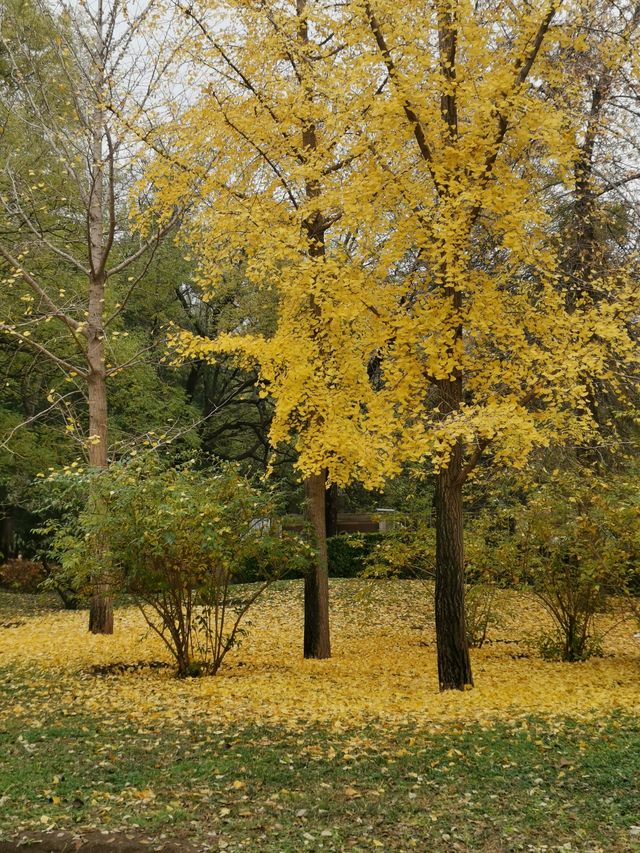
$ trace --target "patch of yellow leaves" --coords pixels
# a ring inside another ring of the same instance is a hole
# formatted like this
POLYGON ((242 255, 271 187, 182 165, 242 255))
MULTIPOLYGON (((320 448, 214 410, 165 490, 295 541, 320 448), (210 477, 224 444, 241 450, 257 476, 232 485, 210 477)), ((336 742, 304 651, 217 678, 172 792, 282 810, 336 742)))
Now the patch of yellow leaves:
POLYGON ((369 721, 385 726, 510 718, 529 714, 595 716, 617 709, 635 711, 640 704, 640 643, 633 636, 635 624, 601 616, 600 630, 610 629, 605 640, 605 657, 574 664, 552 663, 539 659, 526 640, 548 626, 547 617, 532 597, 516 592, 501 592, 501 623, 489 633, 490 644, 471 653, 477 687, 467 692, 438 693, 431 586, 418 582, 334 580, 331 584, 333 658, 323 661, 302 659, 302 583, 291 582, 269 591, 252 612, 243 645, 230 653, 217 677, 177 680, 168 669, 146 669, 106 675, 94 675, 92 667, 171 660, 157 637, 151 635, 135 608, 116 610, 116 635, 109 637, 89 635, 86 612, 41 611, 22 617, 24 623, 1 629, 0 667, 10 666, 19 682, 34 680, 39 701, 16 706, 5 689, 0 716, 17 715, 36 723, 45 714, 120 714, 142 724, 196 718, 214 725, 263 723, 295 728, 305 722, 331 724, 340 729, 369 721))

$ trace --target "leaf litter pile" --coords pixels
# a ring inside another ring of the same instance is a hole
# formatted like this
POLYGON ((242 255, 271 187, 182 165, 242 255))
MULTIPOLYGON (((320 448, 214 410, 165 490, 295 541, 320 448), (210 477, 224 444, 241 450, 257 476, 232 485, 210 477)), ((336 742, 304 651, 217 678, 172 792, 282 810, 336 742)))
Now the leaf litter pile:
POLYGON ((438 693, 431 587, 416 581, 331 581, 333 659, 326 661, 302 660, 302 583, 278 584, 258 603, 240 647, 231 652, 217 677, 176 680, 170 657, 133 607, 119 607, 112 638, 87 634, 87 614, 61 611, 48 599, 0 593, 0 839, 32 840, 41 851, 57 837, 63 849, 127 851, 165 849, 299 851, 325 850, 544 851, 550 850, 635 851, 640 834, 638 705, 640 697, 640 644, 634 637, 635 623, 615 615, 599 616, 605 656, 574 665, 540 660, 531 639, 551 626, 533 598, 510 590, 500 593, 498 617, 485 646, 472 652, 476 689, 442 695, 438 693))
POLYGON ((386 725, 421 724, 454 720, 491 720, 529 714, 596 715, 616 709, 637 710, 640 697, 640 643, 634 636, 634 622, 602 616, 600 628, 606 632, 603 657, 573 664, 546 662, 538 657, 531 640, 549 625, 543 610, 526 593, 502 592, 497 625, 490 630, 487 645, 472 652, 476 688, 465 693, 438 693, 431 587, 418 581, 332 581, 331 598, 333 658, 324 662, 302 659, 302 586, 294 581, 270 590, 251 613, 246 634, 216 677, 182 680, 174 679, 170 657, 159 639, 149 631, 135 607, 116 610, 115 635, 108 637, 87 634, 87 613, 43 609, 17 616, 11 609, 15 596, 4 595, 0 627, 0 667, 11 674, 2 692, 0 716, 22 717, 29 725, 55 712, 122 713, 133 719, 201 717, 211 722, 272 723, 294 729, 303 721, 348 726, 369 721, 386 725), (11 680, 33 685, 33 704, 19 697, 12 702, 11 680))

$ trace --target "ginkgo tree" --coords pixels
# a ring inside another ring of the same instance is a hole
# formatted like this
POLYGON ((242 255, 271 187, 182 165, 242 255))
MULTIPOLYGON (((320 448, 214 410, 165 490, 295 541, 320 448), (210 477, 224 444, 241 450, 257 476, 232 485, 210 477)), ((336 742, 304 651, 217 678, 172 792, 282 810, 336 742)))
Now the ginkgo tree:
POLYGON ((353 476, 370 484, 382 483, 382 468, 370 454, 376 433, 362 423, 361 413, 375 393, 366 368, 382 331, 376 332, 375 312, 363 318, 360 300, 343 296, 353 286, 355 295, 365 289, 366 270, 349 265, 350 225, 342 227, 341 191, 349 165, 366 145, 360 134, 361 98, 343 87, 343 77, 333 72, 350 60, 335 31, 335 15, 316 4, 299 0, 294 4, 185 6, 186 32, 179 34, 182 58, 192 56, 203 95, 192 109, 145 137, 156 148, 155 138, 172 141, 171 155, 160 156, 145 177, 156 190, 159 207, 182 205, 190 198, 192 207, 182 235, 197 249, 200 270, 198 280, 204 300, 211 299, 232 266, 255 288, 273 290, 277 294, 278 318, 276 333, 266 336, 247 324, 212 341, 191 335, 176 335, 175 345, 182 357, 213 357, 232 352, 247 366, 258 366, 263 390, 277 401, 271 432, 273 446, 293 438, 305 484, 309 518, 315 531, 318 554, 316 563, 305 579, 304 656, 322 658, 330 656, 325 508, 326 480, 343 483, 353 476))
MULTIPOLYGON (((564 189, 574 187, 576 153, 582 126, 564 97, 581 86, 564 60, 568 46, 580 51, 591 37, 579 3, 553 0, 540 4, 441 0, 428 4, 356 0, 336 7, 317 2, 205 5, 196 15, 208 24, 183 47, 197 59, 203 97, 171 127, 174 155, 157 161, 147 177, 155 184, 159 204, 172 206, 189 194, 196 198, 187 237, 197 249, 205 299, 230 264, 242 262, 248 279, 279 294, 278 327, 268 339, 245 327, 212 343, 182 334, 174 342, 183 358, 231 351, 259 366, 263 387, 275 402, 272 441, 294 438, 300 469, 321 494, 326 480, 344 483, 354 479, 375 487, 407 462, 430 460, 435 471, 436 577, 435 607, 440 688, 461 689, 473 683, 464 619, 463 487, 484 455, 498 464, 523 466, 533 448, 581 439, 596 427, 586 402, 592 381, 605 376, 615 384, 617 367, 637 358, 632 327, 637 305, 631 272, 623 267, 601 271, 596 300, 592 288, 582 288, 570 302, 553 218, 564 189)), ((629 62, 628 34, 618 30, 604 61, 612 65, 629 62)))
MULTIPOLYGON (((440 688, 461 688, 472 682, 464 621, 463 486, 485 453, 498 463, 522 467, 532 449, 554 442, 581 441, 596 428, 587 402, 593 383, 604 376, 616 384, 618 368, 638 358, 632 329, 638 303, 631 270, 616 266, 590 275, 590 286, 565 278, 553 219, 563 189, 574 186, 576 154, 583 125, 580 114, 552 94, 573 92, 572 108, 584 83, 561 60, 568 50, 586 50, 591 35, 579 4, 550 1, 535 8, 521 4, 435 2, 417 23, 414 8, 372 1, 363 3, 362 13, 379 65, 389 77, 388 97, 371 110, 372 165, 381 180, 393 175, 393 192, 387 192, 381 208, 395 223, 379 249, 379 282, 388 281, 388 270, 404 265, 395 300, 386 306, 390 334, 380 353, 386 388, 396 398, 396 414, 404 420, 398 453, 408 459, 430 458, 435 466, 436 582, 435 602, 440 688), (599 296, 594 297, 593 280, 597 275, 599 296), (567 287, 576 295, 567 301, 567 287)), ((629 30, 624 19, 635 14, 631 4, 620 8, 620 26, 612 28, 608 54, 601 60, 611 67, 629 62, 629 30)), ((380 207, 364 204, 362 228, 381 234, 380 207)))

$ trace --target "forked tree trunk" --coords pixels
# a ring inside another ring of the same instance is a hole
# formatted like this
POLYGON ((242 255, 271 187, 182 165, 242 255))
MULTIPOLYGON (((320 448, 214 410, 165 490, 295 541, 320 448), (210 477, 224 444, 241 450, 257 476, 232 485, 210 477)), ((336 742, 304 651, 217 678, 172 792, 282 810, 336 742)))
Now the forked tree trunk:
POLYGON ((447 468, 437 473, 435 498, 436 554, 435 609, 439 685, 441 691, 455 689, 462 690, 473 683, 465 618, 465 576, 464 567, 462 486, 460 479, 462 464, 462 449, 459 441, 453 451, 447 468))
POLYGON ((326 659, 331 656, 329 621, 329 602, 325 511, 325 475, 308 476, 305 481, 306 511, 307 517, 314 529, 317 557, 305 577, 304 596, 304 658, 326 659))

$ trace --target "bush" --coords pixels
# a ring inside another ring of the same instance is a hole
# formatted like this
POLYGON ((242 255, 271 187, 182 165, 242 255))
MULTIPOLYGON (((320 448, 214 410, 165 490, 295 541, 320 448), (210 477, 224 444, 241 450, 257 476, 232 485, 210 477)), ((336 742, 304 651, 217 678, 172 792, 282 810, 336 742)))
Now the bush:
POLYGON ((242 618, 270 582, 294 568, 306 565, 312 552, 298 537, 278 534, 279 526, 273 522, 278 507, 275 493, 259 490, 252 482, 240 475, 234 465, 219 465, 213 473, 201 473, 188 464, 172 468, 164 467, 150 454, 136 461, 78 475, 88 480, 92 504, 79 515, 77 524, 61 526, 55 534, 53 549, 66 573, 79 588, 101 568, 93 565, 94 554, 104 555, 119 574, 122 589, 133 596, 150 628, 158 634, 174 657, 179 676, 215 674, 229 650, 240 641, 242 618), (236 582, 250 561, 258 583, 240 587, 236 582))
POLYGON ((519 558, 512 528, 513 524, 511 508, 497 505, 484 510, 467 523, 465 533, 465 564, 467 585, 465 599, 465 610, 467 637, 470 646, 481 649, 486 639, 489 628, 500 624, 497 605, 497 595, 500 587, 511 586, 519 579, 517 566, 519 558))
POLYGON ((0 565, 0 586, 4 587, 16 592, 27 593, 37 593, 47 576, 42 563, 26 559, 10 559, 0 565))
POLYGON ((429 523, 430 519, 421 513, 398 513, 394 520, 394 530, 381 536, 364 560, 364 576, 382 578, 388 577, 409 578, 418 578, 433 577, 435 560, 435 532, 429 523))
POLYGON ((639 499, 632 481, 620 476, 603 480, 587 469, 557 472, 534 493, 517 520, 521 555, 531 587, 553 619, 555 629, 539 641, 542 656, 569 661, 579 661, 599 651, 600 643, 595 631, 595 615, 604 609, 611 595, 627 595, 637 578, 640 565, 639 499))
POLYGON ((497 589, 494 583, 489 581, 474 583, 468 586, 465 593, 465 620, 468 644, 472 647, 481 648, 484 644, 490 626, 499 625, 499 619, 496 604, 497 589))
POLYGON ((43 564, 43 576, 39 585, 58 593, 65 609, 74 610, 85 603, 90 591, 87 583, 81 583, 78 575, 71 576, 55 561, 64 540, 68 538, 70 543, 83 534, 77 522, 88 498, 89 478, 83 475, 78 463, 74 463, 62 471, 47 478, 35 480, 30 501, 30 508, 38 524, 30 530, 30 540, 35 557, 43 564))
POLYGON ((385 535, 380 533, 364 533, 348 534, 344 533, 327 539, 329 575, 333 577, 352 578, 360 576, 365 568, 368 557, 379 544, 384 541, 385 535))

